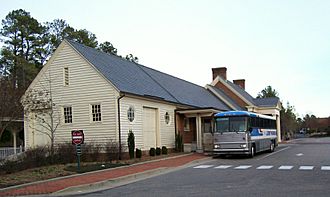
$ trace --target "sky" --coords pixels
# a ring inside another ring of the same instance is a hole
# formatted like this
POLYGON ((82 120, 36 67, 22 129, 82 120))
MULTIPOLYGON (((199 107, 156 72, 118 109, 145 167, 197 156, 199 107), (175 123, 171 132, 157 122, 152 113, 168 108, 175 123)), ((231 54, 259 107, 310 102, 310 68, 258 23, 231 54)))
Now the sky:
POLYGON ((77 29, 86 29, 96 35, 99 42, 110 41, 118 50, 118 54, 124 56, 131 53, 139 58, 139 63, 144 65, 202 86, 212 83, 212 68, 219 67, 227 67, 227 80, 245 79, 246 90, 254 97, 269 84, 277 91, 284 107, 288 101, 295 109, 300 118, 306 114, 313 114, 318 117, 330 117, 330 109, 330 1, 326 0, 191 0, 98 0, 92 1, 88 0, 10 0, 1 3, 0 12, 0 19, 4 19, 11 10, 21 9, 30 12, 31 16, 42 23, 51 21, 55 19, 63 19, 71 26, 77 29))

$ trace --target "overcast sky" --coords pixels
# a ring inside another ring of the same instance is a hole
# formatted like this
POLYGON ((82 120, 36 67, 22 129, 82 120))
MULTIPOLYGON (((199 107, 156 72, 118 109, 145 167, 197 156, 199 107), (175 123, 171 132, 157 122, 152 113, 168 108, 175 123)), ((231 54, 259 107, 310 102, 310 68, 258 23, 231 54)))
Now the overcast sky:
POLYGON ((227 78, 231 81, 235 79, 246 79, 246 90, 254 97, 267 86, 271 85, 278 93, 285 106, 287 101, 296 108, 296 112, 301 116, 307 113, 322 117, 330 117, 330 1, 326 0, 221 0, 135 0, 103 0, 69 0, 44 1, 30 0, 11 0, 1 2, 0 16, 2 20, 10 11, 21 8, 27 11, 40 22, 49 22, 57 18, 66 20, 68 24, 77 29, 86 29, 97 35, 99 42, 109 41, 117 48, 120 55, 133 54, 139 58, 139 63, 202 86, 212 83, 212 76, 211 67, 227 67, 227 78))

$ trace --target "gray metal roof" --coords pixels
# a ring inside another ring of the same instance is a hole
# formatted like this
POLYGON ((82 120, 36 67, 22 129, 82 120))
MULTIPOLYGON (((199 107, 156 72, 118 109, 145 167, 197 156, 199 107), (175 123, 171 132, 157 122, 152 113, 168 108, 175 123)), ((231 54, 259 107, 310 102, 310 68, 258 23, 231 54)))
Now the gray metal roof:
POLYGON ((199 108, 213 108, 221 110, 229 110, 228 106, 218 99, 206 89, 200 86, 161 72, 126 60, 122 58, 96 50, 96 49, 71 41, 67 40, 70 44, 73 47, 83 56, 107 79, 121 92, 126 93, 163 100, 180 104, 187 105, 199 108))
POLYGON ((251 103, 254 104, 256 103, 254 103, 254 99, 248 92, 247 93, 244 89, 237 85, 233 83, 228 80, 226 80, 227 84, 228 84, 236 91, 247 100, 251 103))
POLYGON ((279 98, 278 97, 264 98, 253 98, 249 93, 239 86, 227 80, 226 79, 227 84, 228 84, 233 88, 242 96, 247 100, 253 104, 254 105, 260 107, 273 107, 277 106, 278 102, 279 102, 279 98))
POLYGON ((277 97, 272 97, 268 98, 258 98, 254 99, 254 102, 257 106, 262 107, 272 107, 277 106, 278 102, 279 102, 279 98, 277 97))

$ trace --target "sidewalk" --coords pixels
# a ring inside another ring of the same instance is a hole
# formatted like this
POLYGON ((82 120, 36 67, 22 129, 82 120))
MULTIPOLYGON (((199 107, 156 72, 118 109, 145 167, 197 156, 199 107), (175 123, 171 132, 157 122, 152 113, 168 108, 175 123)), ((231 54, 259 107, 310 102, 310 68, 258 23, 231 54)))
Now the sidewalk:
POLYGON ((56 195, 79 194, 85 187, 85 192, 92 191, 114 187, 114 185, 118 185, 133 182, 137 179, 146 178, 182 166, 189 164, 192 162, 199 162, 210 158, 202 154, 193 153, 195 154, 180 155, 180 156, 166 158, 132 165, 123 167, 98 171, 53 179, 41 182, 32 183, 3 189, 0 190, 0 196, 12 196, 49 194, 56 195))

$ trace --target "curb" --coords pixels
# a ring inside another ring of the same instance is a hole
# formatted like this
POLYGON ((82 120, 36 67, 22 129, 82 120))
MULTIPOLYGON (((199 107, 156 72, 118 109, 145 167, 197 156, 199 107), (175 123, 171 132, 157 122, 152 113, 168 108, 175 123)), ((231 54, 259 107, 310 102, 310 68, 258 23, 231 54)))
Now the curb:
POLYGON ((158 169, 154 169, 143 172, 138 173, 125 176, 98 182, 88 184, 69 187, 59 191, 58 191, 48 195, 50 196, 63 196, 63 195, 67 196, 83 194, 91 193, 108 189, 131 183, 148 178, 167 171, 169 169, 167 168, 156 168, 158 169))

